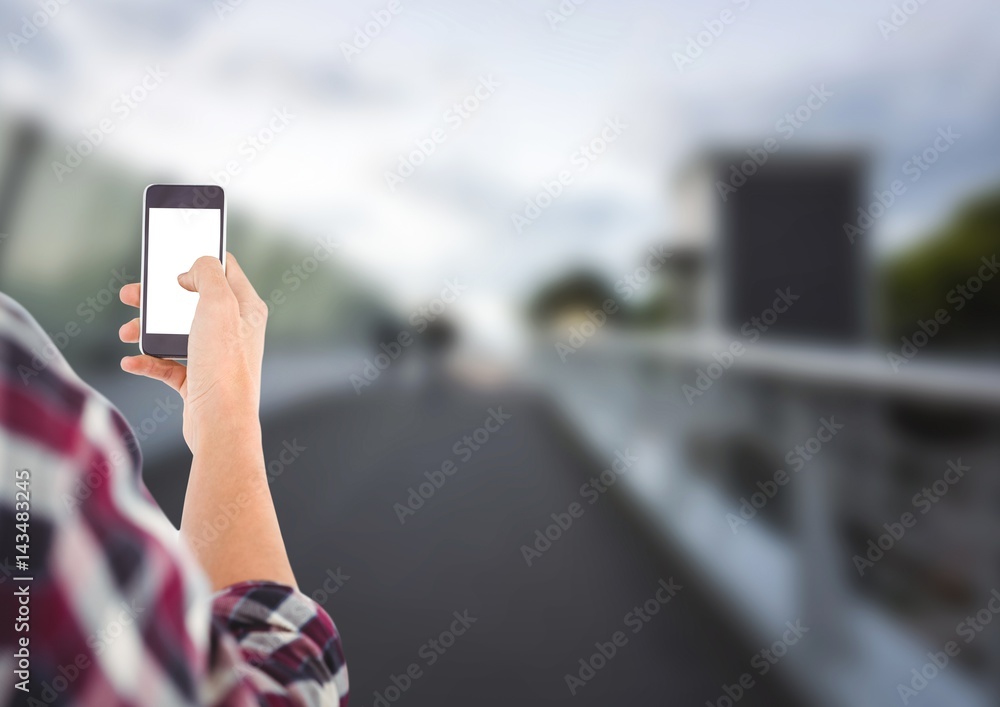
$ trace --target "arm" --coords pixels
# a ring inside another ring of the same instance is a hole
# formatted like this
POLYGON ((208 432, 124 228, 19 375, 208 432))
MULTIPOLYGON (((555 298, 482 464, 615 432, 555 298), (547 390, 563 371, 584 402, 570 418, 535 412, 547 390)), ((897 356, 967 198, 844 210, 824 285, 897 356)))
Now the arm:
MULTIPOLYGON (((157 379, 177 390, 184 400, 184 437, 194 456, 184 504, 181 532, 217 592, 212 598, 212 652, 200 698, 202 704, 340 705, 346 707, 349 685, 339 634, 326 612, 298 590, 286 554, 267 482, 258 413, 261 370, 267 309, 231 255, 225 273, 217 259, 203 258, 178 279, 182 286, 200 295, 189 340, 188 365, 144 356, 127 357, 121 362, 124 371, 157 379)), ((123 341, 138 342, 139 320, 132 320, 119 332, 123 341)), ((124 303, 139 307, 140 287, 134 284, 122 290, 124 303)))
MULTIPOLYGON (((214 590, 249 580, 267 580, 295 587, 296 583, 287 556, 266 478, 259 422, 255 419, 239 420, 237 415, 229 421, 220 414, 216 419, 216 432, 192 450, 194 456, 183 508, 181 532, 208 575, 214 590), (229 521, 225 528, 217 531, 219 536, 209 541, 206 531, 224 510, 229 521)), ((238 397, 227 400, 225 407, 236 410, 246 404, 238 397)))
MULTIPOLYGON (((261 370, 267 309, 231 254, 225 272, 217 258, 199 258, 190 271, 179 276, 181 286, 200 295, 189 340, 188 365, 147 356, 124 357, 121 366, 127 372, 160 380, 179 392, 184 401, 184 437, 194 457, 184 505, 181 531, 216 590, 247 580, 268 580, 295 587, 294 581, 267 483, 258 413, 261 370), (215 521, 222 514, 229 524, 220 531, 215 521), (210 537, 205 530, 214 528, 210 537)), ((139 341, 139 319, 135 319, 123 326, 119 337, 128 344, 139 341)), ((140 300, 139 284, 122 288, 122 302, 138 308, 140 300)))

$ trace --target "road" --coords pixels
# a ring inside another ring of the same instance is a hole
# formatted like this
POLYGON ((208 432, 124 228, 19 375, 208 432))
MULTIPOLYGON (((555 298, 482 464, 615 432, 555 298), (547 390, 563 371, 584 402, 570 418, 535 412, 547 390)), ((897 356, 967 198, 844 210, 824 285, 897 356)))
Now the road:
MULTIPOLYGON (((265 420, 265 452, 275 476, 271 488, 300 587, 323 603, 343 635, 354 705, 556 705, 703 706, 723 699, 723 684, 735 684, 760 647, 745 644, 689 576, 633 524, 612 493, 600 495, 592 505, 580 495, 580 486, 605 468, 589 456, 545 401, 530 393, 477 394, 451 384, 408 389, 387 383, 356 394, 349 390, 283 409, 280 417, 265 420), (574 502, 581 503, 582 514, 528 566, 522 550, 574 502), (426 481, 430 472, 441 488, 424 487, 423 505, 405 512, 409 490, 426 481), (608 660, 590 659, 603 643, 606 654, 618 631, 620 644, 608 660), (665 605, 655 599, 670 582, 681 587, 665 605), (598 669, 581 669, 581 658, 598 669), (576 675, 572 692, 565 676, 576 675)), ((190 457, 179 451, 160 457, 144 471, 148 486, 177 524, 190 457)), ((738 703, 740 707, 796 705, 772 676, 754 675, 756 683, 738 703)))

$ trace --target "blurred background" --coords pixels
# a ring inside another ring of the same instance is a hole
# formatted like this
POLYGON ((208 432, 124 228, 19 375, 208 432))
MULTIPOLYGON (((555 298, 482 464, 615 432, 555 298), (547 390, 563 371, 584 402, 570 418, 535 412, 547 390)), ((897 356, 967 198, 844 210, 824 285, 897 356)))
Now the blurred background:
POLYGON ((189 464, 172 392, 120 373, 117 328, 133 315, 117 302, 120 284, 139 280, 141 190, 152 182, 222 184, 229 195, 229 245, 270 307, 262 412, 271 485, 300 585, 330 612, 344 636, 354 704, 830 705, 1000 705, 1000 494, 1000 264, 1000 6, 988 0, 647 2, 638 0, 411 0, 336 2, 10 0, 0 7, 0 288, 29 308, 77 371, 125 412, 142 444, 147 485, 177 523, 189 464), (477 619, 463 635, 445 639, 457 610, 477 619), (610 659, 599 651, 620 630, 628 639, 610 659), (665 605, 661 582, 682 588, 665 605), (400 681, 414 663, 421 676, 400 681))

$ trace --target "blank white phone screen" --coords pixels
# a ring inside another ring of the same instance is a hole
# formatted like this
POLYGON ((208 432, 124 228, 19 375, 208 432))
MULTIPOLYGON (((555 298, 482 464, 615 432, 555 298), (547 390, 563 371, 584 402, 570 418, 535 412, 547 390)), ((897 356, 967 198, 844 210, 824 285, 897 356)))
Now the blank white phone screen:
POLYGON ((222 211, 216 209, 149 208, 147 258, 145 330, 151 334, 189 335, 198 301, 198 294, 182 289, 177 280, 178 275, 188 271, 199 257, 210 256, 218 258, 220 253, 222 211))

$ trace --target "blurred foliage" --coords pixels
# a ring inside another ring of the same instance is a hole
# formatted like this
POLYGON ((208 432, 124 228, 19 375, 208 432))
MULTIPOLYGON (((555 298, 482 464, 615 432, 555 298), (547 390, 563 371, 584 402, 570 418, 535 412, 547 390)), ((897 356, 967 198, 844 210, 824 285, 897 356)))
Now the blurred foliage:
POLYGON ((560 320, 566 314, 581 311, 601 310, 606 299, 614 299, 614 293, 608 283, 597 274, 585 271, 576 271, 544 286, 539 291, 532 299, 529 305, 529 317, 534 324, 544 326, 560 320))
POLYGON ((901 337, 911 337, 918 328, 918 322, 931 320, 939 309, 946 310, 951 319, 925 348, 938 353, 979 356, 1000 354, 1000 276, 986 282, 981 291, 967 298, 957 288, 964 287, 983 265, 983 258, 989 261, 1000 254, 1000 191, 995 191, 971 202, 959 210, 954 219, 938 233, 923 243, 890 260, 881 271, 885 342, 890 350, 899 349, 901 337))
POLYGON ((528 316, 533 325, 542 328, 554 326, 561 322, 583 316, 588 312, 602 310, 604 303, 611 298, 621 309, 609 318, 609 322, 620 327, 640 329, 660 329, 674 323, 677 307, 673 300, 669 276, 654 274, 653 278, 639 290, 631 290, 629 294, 637 294, 627 298, 601 275, 588 271, 576 271, 541 287, 528 304, 528 316))

